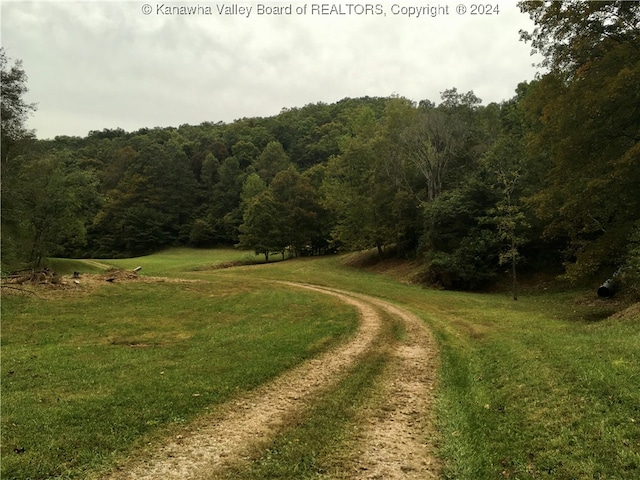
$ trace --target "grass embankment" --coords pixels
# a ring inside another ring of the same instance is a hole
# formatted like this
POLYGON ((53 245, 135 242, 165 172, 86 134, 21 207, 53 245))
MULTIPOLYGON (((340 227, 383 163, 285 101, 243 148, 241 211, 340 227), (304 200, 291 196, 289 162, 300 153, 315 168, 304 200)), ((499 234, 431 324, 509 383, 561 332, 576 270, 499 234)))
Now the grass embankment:
MULTIPOLYGON (((232 395, 236 388, 250 388, 320 348, 353 328, 355 314, 330 298, 307 292, 284 290, 260 279, 305 281, 379 296, 414 311, 433 329, 440 345, 441 365, 436 403, 444 478, 473 480, 507 478, 540 479, 640 478, 640 319, 632 315, 622 319, 607 318, 613 310, 606 301, 576 302, 576 293, 553 293, 525 296, 515 303, 505 294, 467 294, 426 290, 342 265, 340 258, 304 259, 257 267, 203 270, 197 264, 198 251, 179 253, 171 262, 160 255, 125 261, 128 269, 143 264, 143 272, 159 275, 166 266, 172 276, 180 273, 180 255, 185 255, 190 277, 205 280, 205 284, 136 284, 98 290, 93 296, 52 300, 24 297, 3 299, 3 432, 3 478, 42 478, 40 472, 79 477, 86 470, 108 464, 115 455, 139 446, 232 395), (225 358, 226 369, 221 367, 217 357, 225 358), (281 348, 271 344, 292 340, 281 348), (311 320, 299 323, 300 314, 311 320)), ((351 426, 357 425, 358 401, 366 402, 384 357, 371 357, 292 428, 282 433, 267 452, 256 454, 256 463, 238 473, 244 478, 308 478, 330 474, 348 450, 351 426), (314 449, 325 441, 333 448, 314 449)))
POLYGON ((91 294, 63 295, 48 299, 31 296, 6 296, 2 302, 2 479, 82 478, 90 471, 103 467, 122 455, 178 428, 196 416, 239 393, 261 384, 305 359, 316 355, 352 332, 357 322, 357 313, 334 298, 311 292, 275 287, 244 277, 199 283, 138 283, 106 284, 91 294))

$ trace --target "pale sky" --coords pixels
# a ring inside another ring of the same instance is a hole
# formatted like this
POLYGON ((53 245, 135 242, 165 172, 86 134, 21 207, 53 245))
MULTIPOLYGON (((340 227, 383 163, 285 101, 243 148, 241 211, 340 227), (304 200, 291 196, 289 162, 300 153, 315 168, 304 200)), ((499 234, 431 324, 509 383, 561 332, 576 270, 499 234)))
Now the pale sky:
POLYGON ((441 91, 455 87, 461 92, 474 91, 486 104, 512 98, 518 82, 533 80, 540 57, 530 56, 531 47, 519 40, 519 30, 534 28, 527 15, 520 13, 515 1, 494 1, 490 14, 472 15, 473 4, 466 1, 417 1, 385 0, 378 3, 354 3, 350 1, 298 0, 224 2, 212 1, 45 1, 1 0, 1 43, 10 59, 21 59, 29 80, 27 101, 39 104, 28 123, 39 138, 52 138, 58 135, 85 136, 89 131, 120 127, 128 131, 149 127, 231 121, 245 117, 264 117, 278 114, 281 110, 318 102, 332 103, 348 97, 401 95, 417 102, 426 99, 439 103, 441 91), (281 13, 268 15, 265 8, 280 7, 281 13), (192 8, 191 16, 174 7, 192 8))

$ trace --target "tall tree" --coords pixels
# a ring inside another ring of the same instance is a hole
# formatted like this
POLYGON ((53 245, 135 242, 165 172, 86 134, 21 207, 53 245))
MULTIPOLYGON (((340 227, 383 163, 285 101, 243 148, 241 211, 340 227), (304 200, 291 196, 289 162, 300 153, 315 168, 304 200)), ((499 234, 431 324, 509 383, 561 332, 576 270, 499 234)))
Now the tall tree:
POLYGON ((11 66, 11 59, 7 57, 4 48, 0 48, 0 120, 1 124, 0 141, 3 162, 7 160, 11 146, 16 142, 32 134, 26 127, 26 122, 30 113, 36 109, 35 104, 30 104, 25 101, 24 96, 28 92, 27 83, 28 78, 23 68, 22 61, 17 59, 11 66))
POLYGON ((292 164, 282 145, 276 141, 270 141, 255 161, 255 168, 261 179, 268 184, 275 178, 276 174, 288 168, 292 164))
POLYGON ((193 195, 197 190, 197 184, 185 153, 172 140, 163 145, 144 135, 135 139, 139 150, 133 156, 127 170, 114 189, 107 192, 107 201, 96 217, 91 230, 95 252, 108 255, 142 254, 175 244, 183 244, 188 241, 193 221, 193 212, 197 198, 193 195))
POLYGON ((243 222, 239 228, 239 247, 253 249, 256 254, 263 254, 267 262, 271 252, 283 252, 288 245, 288 241, 285 222, 271 191, 266 190, 251 198, 243 215, 243 222))
POLYGON ((526 241, 522 233, 528 225, 520 198, 521 189, 520 185, 525 175, 524 169, 525 157, 520 139, 516 137, 504 135, 493 147, 483 160, 488 171, 490 178, 493 177, 492 187, 496 189, 498 196, 494 207, 488 208, 487 220, 496 225, 499 239, 502 240, 501 250, 499 254, 499 265, 509 264, 511 269, 512 283, 512 296, 514 300, 518 299, 517 265, 521 258, 520 247, 526 241))
POLYGON ((442 193, 445 177, 459 153, 464 141, 463 125, 455 118, 439 110, 427 110, 421 109, 416 111, 414 122, 410 128, 405 131, 403 146, 405 154, 421 174, 426 182, 427 192, 427 201, 432 201, 442 193))
POLYGON ((218 182, 212 187, 209 202, 209 212, 215 224, 214 229, 217 242, 222 243, 234 243, 237 239, 238 227, 242 222, 242 212, 240 208, 242 187, 245 175, 236 156, 230 156, 223 161, 218 170, 218 182))
POLYGON ((20 244, 14 247, 20 249, 19 256, 26 262, 23 266, 37 268, 44 257, 72 252, 86 243, 86 225, 97 209, 99 198, 97 194, 97 178, 91 171, 80 169, 77 162, 69 152, 58 152, 42 158, 25 159, 20 166, 20 171, 12 190, 8 195, 10 206, 5 213, 13 218, 15 227, 9 241, 16 241, 20 244))
POLYGON ((24 206, 20 202, 26 195, 30 179, 25 179, 24 158, 29 152, 31 132, 27 129, 26 124, 29 113, 35 110, 35 105, 26 103, 24 96, 27 92, 27 76, 19 59, 13 62, 8 58, 4 49, 0 47, 0 164, 2 175, 1 184, 1 222, 2 236, 1 240, 2 270, 19 268, 31 260, 25 237, 27 233, 25 229, 24 206))
POLYGON ((537 1, 520 3, 521 9, 530 14, 537 27, 531 32, 523 32, 522 36, 546 57, 544 63, 550 70, 531 90, 526 101, 527 109, 537 117, 538 125, 531 145, 539 158, 549 158, 550 166, 545 185, 531 198, 539 217, 547 223, 546 236, 567 239, 567 277, 574 279, 584 278, 603 268, 613 269, 624 262, 627 242, 633 225, 640 217, 640 119, 640 1, 585 2, 573 0, 564 2, 537 1))
POLYGON ((311 246, 313 239, 319 236, 322 231, 322 222, 319 221, 324 210, 319 203, 318 193, 312 186, 308 178, 301 174, 293 166, 277 174, 270 186, 271 191, 283 221, 285 235, 287 239, 287 246, 291 247, 292 255, 300 255, 307 246, 311 246))
POLYGON ((344 137, 341 143, 341 154, 329 160, 326 178, 323 187, 325 205, 337 216, 338 222, 333 234, 335 239, 351 250, 358 250, 376 247, 381 256, 385 246, 395 242, 392 202, 394 197, 394 185, 389 181, 385 171, 382 167, 385 159, 381 126, 370 107, 362 107, 350 124, 351 134, 344 137))
POLYGON ((519 2, 520 9, 529 15, 536 25, 532 32, 520 31, 522 39, 531 43, 534 50, 544 56, 543 66, 548 67, 554 72, 563 74, 567 78, 574 78, 583 67, 587 66, 595 59, 607 54, 609 48, 619 45, 630 45, 634 50, 640 48, 640 38, 638 34, 640 27, 640 2, 636 0, 610 0, 595 2, 588 2, 577 0, 556 1, 552 0, 528 0, 519 2))

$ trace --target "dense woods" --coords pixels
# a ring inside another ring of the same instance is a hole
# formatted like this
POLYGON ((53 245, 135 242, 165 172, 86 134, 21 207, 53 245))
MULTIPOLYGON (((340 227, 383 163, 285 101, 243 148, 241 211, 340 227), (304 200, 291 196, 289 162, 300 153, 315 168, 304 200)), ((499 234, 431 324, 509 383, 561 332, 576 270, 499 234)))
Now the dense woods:
POLYGON ((575 282, 601 278, 621 268, 628 283, 638 283, 640 266, 640 2, 535 2, 521 2, 521 9, 535 21, 536 29, 520 35, 545 57, 543 72, 536 80, 515 86, 512 99, 486 105, 471 91, 445 90, 439 98, 415 102, 399 96, 383 98, 346 98, 334 104, 317 103, 285 110, 271 117, 126 132, 120 129, 89 132, 85 138, 63 136, 39 141, 26 127, 29 113, 34 107, 23 102, 28 81, 20 63, 2 56, 2 272, 37 266, 46 256, 113 257, 140 255, 178 244, 199 247, 234 244, 263 254, 280 253, 283 257, 375 248, 381 253, 419 259, 424 263, 424 281, 448 288, 473 289, 486 287, 497 274, 541 271, 557 273, 575 282))

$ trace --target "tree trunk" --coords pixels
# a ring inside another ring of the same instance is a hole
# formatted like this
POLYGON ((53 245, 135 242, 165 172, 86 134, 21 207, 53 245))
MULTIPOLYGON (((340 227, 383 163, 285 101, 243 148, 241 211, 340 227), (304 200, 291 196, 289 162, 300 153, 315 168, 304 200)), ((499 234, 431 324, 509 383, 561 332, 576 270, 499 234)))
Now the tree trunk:
POLYGON ((516 250, 515 235, 512 234, 512 288, 513 300, 516 301, 518 300, 518 287, 517 283, 516 260, 516 250))

